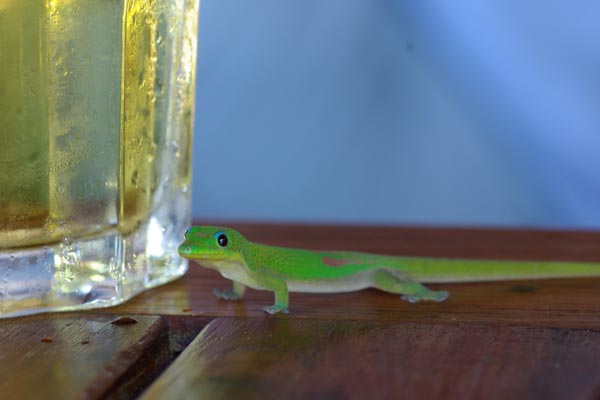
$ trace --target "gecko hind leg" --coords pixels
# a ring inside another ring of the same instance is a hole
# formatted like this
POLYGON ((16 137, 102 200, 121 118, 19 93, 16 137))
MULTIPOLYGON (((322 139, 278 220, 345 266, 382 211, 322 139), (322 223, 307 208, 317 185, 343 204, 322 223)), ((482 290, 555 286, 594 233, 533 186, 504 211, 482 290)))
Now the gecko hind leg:
POLYGON ((385 270, 379 270, 373 276, 373 287, 389 293, 400 294, 402 295, 402 299, 411 303, 415 303, 419 301, 430 301, 443 302, 448 296, 448 291, 432 291, 421 284, 417 282, 404 280, 398 277, 389 271, 385 270))

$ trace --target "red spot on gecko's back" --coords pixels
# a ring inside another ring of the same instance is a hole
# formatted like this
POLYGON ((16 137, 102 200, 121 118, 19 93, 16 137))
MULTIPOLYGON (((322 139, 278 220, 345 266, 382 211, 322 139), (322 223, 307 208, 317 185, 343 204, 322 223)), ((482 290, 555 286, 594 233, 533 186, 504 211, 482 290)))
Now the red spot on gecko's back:
POLYGON ((334 267, 334 268, 343 266, 349 264, 361 264, 361 260, 351 259, 339 259, 331 257, 324 257, 322 260, 323 264, 330 267, 334 267))

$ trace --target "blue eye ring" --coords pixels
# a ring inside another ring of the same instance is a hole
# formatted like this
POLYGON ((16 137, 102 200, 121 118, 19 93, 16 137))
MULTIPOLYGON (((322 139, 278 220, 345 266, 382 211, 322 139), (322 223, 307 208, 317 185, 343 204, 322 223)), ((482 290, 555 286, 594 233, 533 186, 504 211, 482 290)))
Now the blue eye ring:
POLYGON ((214 234, 214 236, 216 240, 218 245, 223 248, 227 247, 228 243, 228 238, 226 234, 224 232, 220 231, 214 234))

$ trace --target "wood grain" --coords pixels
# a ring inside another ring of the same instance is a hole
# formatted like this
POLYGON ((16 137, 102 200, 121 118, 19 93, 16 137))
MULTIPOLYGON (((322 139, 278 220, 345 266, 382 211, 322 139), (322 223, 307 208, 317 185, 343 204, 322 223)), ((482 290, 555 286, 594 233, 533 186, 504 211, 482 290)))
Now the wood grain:
POLYGON ((135 316, 136 323, 125 325, 112 324, 115 315, 97 315, 89 314, 60 314, 0 320, 0 391, 2 399, 64 399, 131 398, 148 385, 164 367, 169 355, 168 325, 163 318, 152 316, 135 316))
POLYGON ((493 399, 520 398, 562 399, 567 398, 598 398, 600 391, 597 372, 600 368, 600 331, 539 328, 384 323, 376 321, 338 321, 283 319, 243 319, 219 318, 211 323, 174 363, 143 395, 144 399, 242 398, 247 399, 277 398, 288 399, 399 399, 442 398, 446 399, 487 398, 493 399))

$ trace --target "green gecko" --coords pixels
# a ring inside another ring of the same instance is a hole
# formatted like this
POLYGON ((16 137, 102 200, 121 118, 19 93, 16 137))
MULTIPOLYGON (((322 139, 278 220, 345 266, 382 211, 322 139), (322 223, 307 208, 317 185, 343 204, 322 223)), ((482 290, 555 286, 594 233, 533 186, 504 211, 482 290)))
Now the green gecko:
POLYGON ((435 283, 502 280, 600 276, 600 265, 589 263, 559 262, 534 262, 471 260, 387 256, 353 252, 312 251, 263 245, 250 242, 234 229, 208 226, 193 226, 186 231, 185 240, 179 247, 179 254, 185 258, 197 260, 202 266, 218 270, 222 276, 233 282, 233 288, 225 290, 214 289, 214 293, 220 298, 228 300, 237 300, 242 298, 247 287, 274 292, 275 300, 274 305, 262 308, 267 314, 288 313, 289 291, 300 292, 330 293, 355 291, 367 288, 374 288, 387 292, 402 295, 402 299, 412 303, 420 301, 444 301, 448 296, 448 291, 431 291, 421 283, 435 283))

